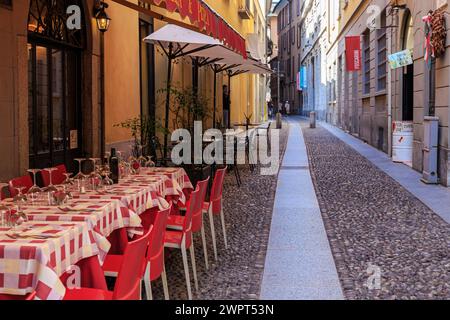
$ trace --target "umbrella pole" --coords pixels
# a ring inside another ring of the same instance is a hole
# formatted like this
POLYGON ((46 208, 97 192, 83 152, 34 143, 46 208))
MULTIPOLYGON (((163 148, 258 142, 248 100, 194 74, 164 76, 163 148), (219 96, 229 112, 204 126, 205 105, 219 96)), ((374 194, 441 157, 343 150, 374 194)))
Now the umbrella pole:
POLYGON ((214 104, 213 121, 213 128, 216 129, 216 121, 217 103, 217 70, 215 66, 213 67, 214 77, 214 104))
POLYGON ((173 44, 171 43, 169 44, 168 61, 168 69, 166 95, 166 100, 165 121, 165 127, 166 131, 164 135, 164 162, 166 158, 167 160, 168 145, 168 141, 169 119, 170 102, 171 88, 171 82, 172 64, 172 60, 173 44))

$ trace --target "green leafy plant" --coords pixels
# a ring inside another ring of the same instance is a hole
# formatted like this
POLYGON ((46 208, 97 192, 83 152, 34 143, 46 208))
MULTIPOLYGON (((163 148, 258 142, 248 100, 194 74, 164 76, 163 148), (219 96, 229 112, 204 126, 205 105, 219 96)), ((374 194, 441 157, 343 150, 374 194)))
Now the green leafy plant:
MULTIPOLYGON (((173 115, 173 127, 178 129, 179 128, 192 129, 194 121, 205 121, 210 117, 210 113, 208 110, 208 99, 201 95, 195 93, 191 87, 184 88, 170 87, 170 110, 173 115)), ((167 94, 167 88, 157 91, 162 94, 167 94)))
POLYGON ((133 138, 134 142, 134 149, 136 154, 139 146, 143 146, 147 151, 150 146, 150 142, 152 138, 155 134, 159 133, 168 134, 167 130, 162 126, 161 121, 155 119, 151 117, 144 116, 144 117, 138 116, 126 120, 123 122, 114 125, 113 127, 125 129, 129 130, 133 138))

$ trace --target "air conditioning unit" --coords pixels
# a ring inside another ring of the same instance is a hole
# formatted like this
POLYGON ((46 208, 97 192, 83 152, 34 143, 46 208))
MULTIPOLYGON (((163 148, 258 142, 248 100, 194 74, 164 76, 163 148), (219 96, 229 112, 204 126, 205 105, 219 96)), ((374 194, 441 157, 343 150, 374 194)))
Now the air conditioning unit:
POLYGON ((239 10, 238 10, 240 18, 243 19, 250 19, 252 15, 251 16, 250 4, 250 0, 241 0, 239 7, 239 10))

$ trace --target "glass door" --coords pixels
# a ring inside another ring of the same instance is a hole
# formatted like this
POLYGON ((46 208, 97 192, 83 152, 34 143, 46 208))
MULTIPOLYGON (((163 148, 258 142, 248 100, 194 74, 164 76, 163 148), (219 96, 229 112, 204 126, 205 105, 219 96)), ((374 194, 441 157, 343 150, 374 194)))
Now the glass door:
POLYGON ((34 43, 28 43, 29 88, 29 142, 30 168, 41 168, 53 166, 60 164, 66 164, 70 170, 73 166, 73 158, 80 156, 81 150, 81 123, 80 100, 80 54, 77 50, 34 43))

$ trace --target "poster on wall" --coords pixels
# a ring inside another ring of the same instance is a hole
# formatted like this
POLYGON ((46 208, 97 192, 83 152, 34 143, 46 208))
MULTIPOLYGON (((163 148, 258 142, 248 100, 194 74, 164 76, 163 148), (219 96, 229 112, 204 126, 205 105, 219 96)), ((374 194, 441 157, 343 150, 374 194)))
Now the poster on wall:
POLYGON ((352 72, 361 70, 362 53, 360 36, 346 36, 345 39, 346 61, 347 71, 352 72))
POLYGON ((413 64, 412 50, 408 49, 403 51, 402 51, 389 55, 388 58, 391 69, 396 69, 407 66, 413 64))

